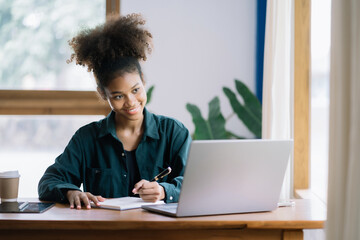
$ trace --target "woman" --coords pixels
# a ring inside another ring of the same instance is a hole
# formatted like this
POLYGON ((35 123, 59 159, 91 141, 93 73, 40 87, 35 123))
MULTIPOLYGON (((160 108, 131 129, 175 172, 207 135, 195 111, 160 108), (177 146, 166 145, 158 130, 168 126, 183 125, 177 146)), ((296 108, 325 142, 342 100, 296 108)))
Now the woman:
POLYGON ((108 102, 112 110, 106 118, 98 122, 91 123, 79 129, 74 135, 64 151, 46 171, 39 183, 38 190, 40 199, 45 200, 70 203, 70 208, 81 209, 81 202, 89 209, 91 201, 98 205, 105 198, 122 197, 137 194, 145 201, 152 201, 163 200, 167 202, 177 202, 182 182, 182 177, 191 139, 188 131, 184 125, 173 119, 148 112, 145 107, 147 99, 144 78, 139 61, 146 60, 146 53, 152 52, 150 43, 152 36, 143 26, 145 22, 140 15, 133 14, 123 17, 112 18, 102 25, 90 30, 83 30, 68 43, 75 50, 68 62, 75 60, 77 64, 88 67, 88 71, 92 71, 95 77, 98 91, 102 98, 108 102), (148 182, 156 175, 168 167, 172 168, 171 173, 159 182, 148 182), (82 183, 84 192, 79 189, 82 183))

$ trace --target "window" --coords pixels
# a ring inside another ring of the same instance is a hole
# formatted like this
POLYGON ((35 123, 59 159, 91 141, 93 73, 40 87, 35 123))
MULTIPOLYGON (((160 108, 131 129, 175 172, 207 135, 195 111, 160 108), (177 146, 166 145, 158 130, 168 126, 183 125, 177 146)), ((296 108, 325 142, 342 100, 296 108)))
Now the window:
POLYGON ((19 169, 21 175, 19 193, 19 197, 37 197, 37 183, 45 170, 63 150, 68 141, 79 127, 104 117, 109 111, 109 107, 98 99, 95 93, 95 81, 89 73, 74 64, 66 64, 66 60, 70 57, 70 49, 67 42, 78 30, 74 26, 92 27, 105 21, 105 15, 115 12, 119 14, 119 0, 97 0, 91 1, 79 0, 75 1, 67 0, 40 1, 34 0, 16 0, 12 1, 1 1, 0 18, 0 89, 0 145, 0 171, 19 169), (74 90, 92 90, 90 91, 72 91, 74 90), (67 91, 57 91, 61 89, 67 91))
POLYGON ((62 153, 66 145, 78 128, 92 121, 96 121, 104 117, 104 116, 22 116, 8 116, 4 115, 0 117, 0 144, 1 148, 0 155, 0 171, 15 170, 19 170, 20 175, 19 194, 20 197, 33 197, 37 196, 37 185, 46 168, 52 164, 57 156, 62 153))
POLYGON ((311 12, 312 12, 311 19, 311 172, 311 178, 310 185, 312 192, 318 196, 322 201, 327 202, 327 196, 328 157, 329 131, 329 88, 330 44, 330 28, 331 6, 331 1, 327 0, 319 0, 317 1, 312 1, 311 12))
POLYGON ((66 90, 95 90, 95 84, 92 76, 75 64, 67 64, 66 61, 70 56, 70 48, 66 42, 80 30, 73 26, 93 27, 105 21, 105 0, 95 0, 90 2, 85 0, 56 0, 48 1, 44 0, 40 1, 36 0, 15 0, 13 1, 2 1, 0 13, 0 57, 1 61, 0 70, 0 89, 30 89, 53 90, 63 89, 66 90), (86 6, 86 11, 81 10, 86 6))

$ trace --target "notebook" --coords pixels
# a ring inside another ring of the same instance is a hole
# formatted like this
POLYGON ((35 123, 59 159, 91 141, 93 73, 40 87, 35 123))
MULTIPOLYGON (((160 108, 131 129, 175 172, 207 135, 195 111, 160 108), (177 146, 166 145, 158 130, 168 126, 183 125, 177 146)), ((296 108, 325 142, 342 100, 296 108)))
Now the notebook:
POLYGON ((174 203, 161 205, 152 205, 142 206, 142 208, 149 211, 178 217, 255 212, 270 211, 276 209, 288 161, 292 147, 292 140, 194 140, 191 144, 178 203, 174 203))
MULTIPOLYGON (((102 202, 100 202, 100 206, 96 206, 93 202, 91 202, 91 206, 93 207, 109 209, 118 210, 125 210, 139 208, 144 205, 154 204, 153 202, 146 202, 140 198, 136 197, 123 197, 119 198, 109 198, 102 202)), ((157 201, 155 204, 164 204, 164 201, 157 201)))

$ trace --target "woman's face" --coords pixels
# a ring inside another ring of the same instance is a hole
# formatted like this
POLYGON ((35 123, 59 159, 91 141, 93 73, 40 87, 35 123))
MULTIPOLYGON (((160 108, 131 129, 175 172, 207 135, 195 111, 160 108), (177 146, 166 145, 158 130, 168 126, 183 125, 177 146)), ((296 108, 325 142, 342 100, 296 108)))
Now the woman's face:
POLYGON ((145 87, 139 73, 136 72, 132 73, 125 73, 121 76, 117 77, 111 81, 109 85, 103 89, 105 90, 104 94, 103 94, 112 109, 120 119, 125 119, 134 121, 143 119, 143 110, 145 106, 147 101, 147 97, 145 87))

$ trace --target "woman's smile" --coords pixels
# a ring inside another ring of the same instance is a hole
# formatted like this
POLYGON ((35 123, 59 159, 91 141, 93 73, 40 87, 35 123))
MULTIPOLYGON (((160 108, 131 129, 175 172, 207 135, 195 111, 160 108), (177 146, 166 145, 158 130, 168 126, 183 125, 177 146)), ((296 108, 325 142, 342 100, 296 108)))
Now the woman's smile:
POLYGON ((141 104, 140 104, 136 107, 134 107, 125 109, 126 112, 131 115, 137 114, 141 109, 141 104))

